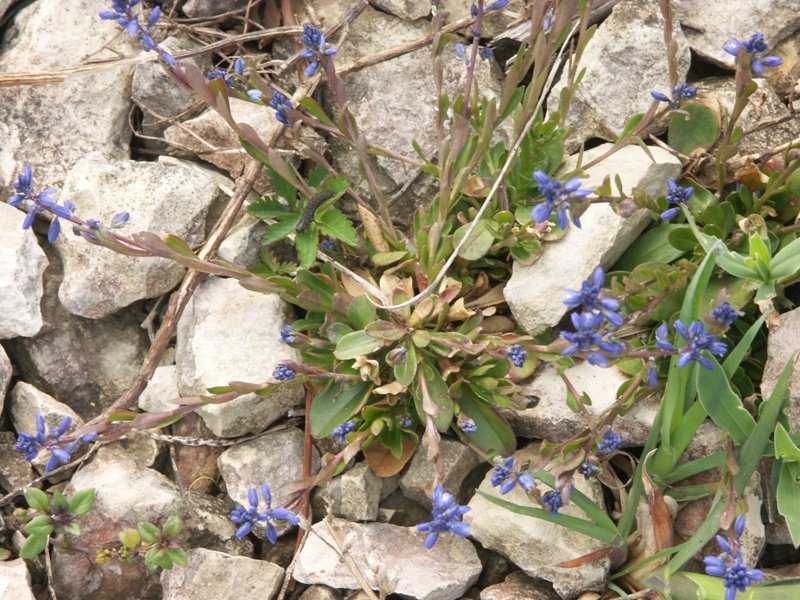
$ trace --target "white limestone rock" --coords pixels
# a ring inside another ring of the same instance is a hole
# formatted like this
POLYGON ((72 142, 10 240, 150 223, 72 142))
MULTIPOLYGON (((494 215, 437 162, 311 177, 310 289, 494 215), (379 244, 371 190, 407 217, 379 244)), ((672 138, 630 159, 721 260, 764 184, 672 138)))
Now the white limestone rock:
MULTIPOLYGON (((607 204, 597 204, 590 207, 581 217, 582 228, 578 229, 571 225, 563 239, 545 244, 541 257, 533 265, 525 266, 515 263, 512 276, 504 290, 505 297, 518 324, 533 336, 557 324, 569 309, 563 303, 565 289, 580 289, 581 282, 589 277, 598 265, 609 269, 651 221, 646 210, 639 210, 627 219, 618 216, 607 204)), ((590 188, 600 186, 606 176, 621 178, 623 189, 628 193, 635 186, 654 196, 663 195, 667 189, 667 179, 680 177, 681 167, 679 160, 660 148, 654 147, 649 148, 656 162, 652 161, 639 146, 628 146, 587 171, 589 178, 582 181, 582 186, 590 188)), ((600 156, 610 148, 612 144, 604 144, 585 153, 583 157, 584 164, 600 156)), ((564 166, 565 171, 574 170, 578 157, 571 157, 564 166)))
POLYGON ((25 212, 0 202, 0 231, 3 237, 3 242, 0 246, 0 340, 19 336, 32 337, 42 328, 43 320, 40 304, 43 293, 43 273, 49 263, 32 230, 22 230, 25 212))

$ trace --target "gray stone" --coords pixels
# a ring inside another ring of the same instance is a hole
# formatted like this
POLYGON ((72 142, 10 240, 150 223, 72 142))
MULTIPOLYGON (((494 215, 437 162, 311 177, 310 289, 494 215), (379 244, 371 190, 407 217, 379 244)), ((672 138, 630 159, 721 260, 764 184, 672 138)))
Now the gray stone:
POLYGON ((426 17, 431 14, 431 5, 426 2, 419 2, 416 0, 371 0, 371 4, 378 9, 396 16, 402 19, 411 21, 426 17))
POLYGON ((247 214, 231 230, 229 234, 220 246, 218 254, 220 258, 241 266, 248 266, 260 262, 259 252, 262 246, 261 239, 268 226, 264 221, 247 214))
POLYGON ((202 548, 193 548, 187 552, 188 564, 187 568, 175 568, 161 571, 161 582, 164 593, 164 600, 238 600, 244 597, 272 599, 279 593, 285 573, 282 568, 267 562, 244 557, 236 557, 202 548))
MULTIPOLYGON (((279 362, 286 359, 299 361, 298 351, 279 341, 281 328, 292 320, 289 306, 277 295, 263 294, 245 290, 234 279, 210 279, 193 295, 178 324, 176 358, 179 377, 179 388, 182 396, 205 394, 207 387, 225 385, 231 381, 261 383, 268 380, 279 362)), ((303 387, 289 383, 282 385, 267 398, 247 394, 224 404, 213 404, 198 411, 211 430, 219 437, 236 437, 261 431, 287 413, 288 409, 303 398, 303 387)))
POLYGON ((190 18, 203 18, 216 16, 233 11, 239 11, 243 14, 248 5, 246 1, 240 0, 189 0, 183 5, 182 9, 185 15, 190 18))
MULTIPOLYGON (((260 497, 262 483, 269 483, 272 494, 272 506, 276 507, 291 499, 292 495, 284 491, 285 486, 302 479, 303 435, 299 429, 291 428, 277 431, 234 446, 224 452, 218 459, 219 470, 227 486, 227 493, 236 505, 250 506, 247 493, 250 488, 257 488, 260 497)), ((319 455, 312 450, 312 474, 319 470, 319 455)), ((292 527, 286 522, 277 522, 276 527, 280 536, 292 527)), ((263 528, 258 526, 252 531, 259 537, 266 540, 263 528)))
POLYGON ((332 515, 351 521, 375 521, 378 517, 378 511, 381 492, 381 478, 374 473, 365 461, 356 465, 338 477, 332 479, 319 495, 319 508, 314 504, 314 514, 325 514, 323 501, 330 502, 332 515))
MULTIPOLYGON (((578 434, 587 427, 586 418, 567 408, 567 390, 565 382, 560 378, 552 364, 546 364, 536 374, 534 379, 524 386, 523 394, 539 398, 538 405, 524 410, 509 408, 502 411, 518 436, 555 441, 562 441, 578 434)), ((578 362, 568 373, 569 380, 580 393, 586 393, 591 399, 592 405, 585 407, 590 414, 598 416, 607 410, 615 403, 617 389, 630 379, 614 366, 604 369, 585 362, 578 362)), ((627 446, 643 446, 658 410, 659 399, 652 399, 646 402, 637 404, 627 413, 614 421, 614 431, 623 435, 627 446)))
MULTIPOLYGON (((142 132, 149 136, 160 136, 168 126, 194 116, 205 106, 194 93, 177 84, 164 70, 159 62, 149 62, 136 65, 133 76, 131 97, 143 112, 142 132)), ((166 38, 159 45, 173 55, 198 49, 201 45, 182 35, 166 38)), ((180 60, 182 65, 186 62, 193 64, 205 72, 209 70, 211 65, 209 58, 205 55, 180 60)))
MULTIPOLYGON (((0 189, 9 184, 25 162, 32 166, 34 174, 34 185, 39 189, 59 187, 75 162, 88 153, 95 152, 108 159, 124 159, 129 157, 129 130, 127 122, 131 105, 130 92, 131 65, 121 65, 68 77, 64 82, 41 85, 0 87, 0 189)), ((139 42, 124 33, 116 23, 98 19, 96 14, 109 8, 107 0, 88 0, 78 3, 55 0, 45 0, 25 6, 16 15, 0 44, 0 72, 32 72, 75 67, 85 56, 96 59, 118 57, 113 51, 130 56, 142 51, 139 42)))
MULTIPOLYGON (((567 144, 567 152, 575 152, 583 141, 596 137, 610 141, 616 140, 633 114, 646 112, 652 103, 651 90, 658 90, 670 95, 669 76, 664 37, 664 23, 657 4, 648 0, 623 0, 615 6, 610 17, 602 23, 586 47, 581 64, 586 72, 574 95, 565 124, 573 129, 567 144)), ((678 82, 684 82, 690 61, 689 45, 675 18, 672 32, 678 44, 678 82)), ((567 80, 558 81, 549 95, 548 108, 554 111, 567 80)), ((665 122, 653 132, 664 131, 665 122)))
POLYGON ((6 395, 13 373, 13 369, 10 361, 5 351, 1 345, 0 348, 0 415, 3 411, 6 395))
MULTIPOLYGON (((222 194, 210 177, 204 176, 199 170, 150 162, 119 161, 115 162, 93 159, 83 159, 77 163, 68 176, 64 186, 64 194, 79 206, 82 213, 108 224, 113 215, 124 210, 130 213, 130 219, 122 233, 146 231, 162 236, 169 233, 181 238, 190 246, 199 245, 204 239, 208 211, 214 203, 222 199, 222 194), (108 197, 114 197, 114 203, 108 203, 108 197)), ((64 235, 56 245, 64 263, 64 279, 59 291, 59 300, 69 312, 87 318, 102 318, 140 299, 156 297, 166 293, 179 283, 185 272, 184 267, 168 259, 151 257, 135 259, 89 243, 76 236, 64 235)))
MULTIPOLYGON (((468 447, 459 441, 442 438, 439 445, 444 463, 445 478, 440 483, 448 492, 454 494, 457 500, 462 503, 471 497, 474 486, 474 482, 468 476, 479 464, 479 460, 476 454, 468 447)), ((416 450, 411 460, 399 480, 400 489, 407 498, 427 508, 432 508, 430 492, 425 489, 431 482, 435 475, 433 463, 427 459, 425 448, 421 444, 416 450)))
POLYGON ((31 585, 31 579, 26 562, 22 559, 7 561, 0 561, 0 597, 5 598, 12 598, 15 600, 35 600, 31 585))
POLYGON ((313 585, 304 591, 299 600, 339 600, 341 596, 338 591, 322 585, 313 585))
MULTIPOLYGON (((424 548, 425 534, 417 532, 413 529, 378 523, 358 524, 332 518, 330 522, 338 539, 348 545, 348 553, 375 590, 383 580, 385 590, 422 600, 453 600, 462 596, 478 578, 481 568, 475 549, 468 540, 452 535, 442 535, 430 551, 424 548)), ((299 582, 310 584, 324 584, 335 588, 360 589, 359 582, 335 550, 339 545, 328 530, 327 521, 315 525, 297 559, 293 575, 299 582)))
POLYGON ((178 389, 178 373, 176 364, 157 367, 150 381, 145 389, 139 397, 138 404, 139 408, 148 412, 165 412, 174 410, 180 406, 169 401, 180 397, 180 393, 178 389))
POLYGON ((40 304, 43 293, 43 274, 48 262, 32 231, 22 229, 25 213, 4 203, 0 203, 0 230, 3 236, 3 242, 0 246, 0 339, 10 338, 18 336, 31 337, 41 329, 43 322, 40 304))
MULTIPOLYGON (((577 569, 559 567, 554 565, 600 550, 603 546, 602 542, 557 524, 508 511, 476 494, 469 504, 473 509, 464 515, 464 521, 470 524, 470 534, 486 548, 500 553, 507 557, 530 577, 541 578, 551 582, 556 592, 566 600, 574 599, 585 591, 604 591, 611 562, 606 558, 584 565, 577 569)), ((601 507, 604 501, 599 482, 579 477, 574 480, 575 488, 601 507)), ((530 506, 531 502, 523 490, 518 486, 502 497, 505 501, 524 506, 530 506)), ((479 489, 481 493, 500 498, 499 489, 490 486, 491 473, 486 476, 479 489)), ((560 513, 583 519, 587 516, 574 503, 561 508, 560 513)), ((552 470, 553 462, 546 469, 552 470)), ((536 452, 535 446, 528 447, 536 452)))
POLYGON ((4 431, 0 433, 0 466, 0 486, 7 492, 20 488, 30 483, 34 478, 34 473, 30 464, 25 460, 24 456, 18 453, 15 448, 17 436, 10 432, 4 431))
MULTIPOLYGON (((774 391, 781 374, 793 353, 798 349, 798 341, 800 337, 800 308, 796 308, 781 315, 778 321, 771 324, 767 341, 767 359, 761 384, 761 394, 764 399, 768 399, 774 391)), ((800 431, 800 360, 794 366, 789 383, 790 405, 784 410, 789 422, 789 432, 795 432, 800 431)))
MULTIPOLYGON (((582 229, 571 227, 559 241, 546 243, 541 257, 529 267, 515 263, 512 276, 504 290, 505 297, 518 324, 530 334, 535 335, 558 323, 569 308, 563 304, 563 290, 568 289, 580 289, 581 282, 589 277, 598 265, 609 269, 651 221, 646 210, 638 211, 628 219, 621 218, 606 204, 591 205, 581 218, 582 229)), ((656 162, 652 162, 645 152, 637 146, 628 146, 587 171, 589 178, 582 181, 582 187, 595 188, 602 184, 604 177, 619 175, 624 191, 629 192, 636 186, 654 197, 667 192, 667 178, 679 178, 681 171, 680 161, 664 150, 656 147, 649 148, 656 162)), ((612 144, 604 144, 583 154, 583 165, 600 156, 610 148, 612 144)), ((563 171, 573 171, 577 163, 577 157, 571 157, 564 166, 563 171)))
POLYGON ((523 571, 516 571, 508 576, 503 582, 487 587, 481 591, 480 600, 516 600, 524 598, 527 600, 559 600, 559 597, 548 583, 542 580, 530 578, 523 571))
POLYGON ((81 318, 68 313, 58 302, 57 291, 60 280, 60 260, 50 246, 46 246, 50 266, 45 274, 42 310, 46 325, 34 338, 15 338, 6 347, 12 360, 18 369, 21 378, 66 404, 86 420, 90 420, 128 389, 146 354, 149 343, 146 332, 140 325, 145 316, 130 310, 98 320, 81 318))
POLYGON ((673 10, 683 29, 693 52, 705 59, 728 68, 734 68, 734 57, 723 50, 723 46, 729 41, 730 37, 735 37, 741 41, 748 41, 750 35, 756 32, 764 32, 766 41, 772 50, 777 43, 790 34, 800 29, 800 15, 794 0, 773 0, 766 2, 759 0, 730 0, 726 2, 707 2, 703 0, 682 0, 674 5, 673 10))

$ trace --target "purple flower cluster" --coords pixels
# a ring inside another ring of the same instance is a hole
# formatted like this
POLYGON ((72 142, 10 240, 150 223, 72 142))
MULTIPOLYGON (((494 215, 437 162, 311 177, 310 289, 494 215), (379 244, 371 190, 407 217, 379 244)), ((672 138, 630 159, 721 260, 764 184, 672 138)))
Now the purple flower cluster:
POLYGON ((56 197, 57 189, 49 188, 37 193, 34 189, 32 179, 32 171, 29 165, 24 165, 22 173, 18 174, 17 181, 12 183, 16 193, 7 203, 11 206, 20 206, 24 202, 30 202, 26 207, 28 213, 23 221, 22 229, 30 229, 37 212, 49 212, 54 216, 48 231, 48 239, 51 243, 57 240, 61 231, 61 226, 59 218, 71 219, 77 207, 71 202, 66 200, 60 206, 56 197))
POLYGON ((285 325, 280 332, 280 336, 279 343, 293 344, 295 342, 296 338, 295 339, 296 334, 292 329, 291 325, 285 325))
POLYGON ((320 30, 307 23, 303 25, 303 34, 301 40, 306 46, 306 50, 301 53, 302 58, 312 59, 305 71, 305 75, 308 77, 312 76, 318 69, 323 58, 335 55, 338 51, 334 48, 326 48, 326 43, 324 35, 320 30))
POLYGON ((547 221, 554 209, 557 213, 557 223, 562 230, 568 227, 568 215, 576 227, 580 228, 580 219, 571 212, 571 204, 582 199, 591 194, 592 190, 585 188, 580 188, 580 181, 579 177, 573 177, 565 183, 551 179, 544 171, 538 170, 534 172, 533 177, 539 185, 539 193, 544 197, 544 201, 535 206, 531 213, 531 218, 538 224, 547 221))
POLYGON ((273 376, 276 380, 281 381, 293 380, 296 374, 292 368, 286 365, 278 365, 273 373, 273 376))
POLYGON ((560 336, 573 344, 561 352, 565 356, 581 352, 588 352, 587 361, 593 365, 600 366, 604 368, 608 366, 608 360, 598 349, 612 356, 620 356, 624 348, 623 344, 615 340, 607 340, 603 339, 604 333, 605 318, 602 313, 584 312, 571 314, 571 319, 576 332, 562 332, 560 336))
POLYGON ((528 353, 524 350, 520 344, 514 344, 508 351, 508 355, 513 365, 518 368, 522 368, 528 353))
POLYGON ((46 429, 44 415, 38 414, 36 418, 37 430, 35 436, 20 430, 15 447, 16 451, 25 455, 26 461, 31 462, 38 456, 39 450, 43 448, 51 452, 51 456, 44 469, 49 472, 57 467, 58 463, 67 463, 81 444, 89 443, 97 437, 96 433, 88 434, 78 439, 65 436, 72 423, 72 418, 66 415, 57 428, 46 429))
POLYGON ((557 515, 559 511, 564 505, 560 492, 554 491, 549 491, 542 496, 541 499, 542 505, 553 515, 557 515))
POLYGON ((660 102, 666 102, 671 109, 679 109, 683 101, 695 98, 697 94, 697 89, 694 87, 684 83, 673 87, 671 98, 660 92, 655 91, 651 91, 651 96, 660 102))
POLYGON ((433 521, 416 525, 417 532, 428 532, 425 543, 426 550, 432 548, 441 533, 449 532, 462 537, 467 537, 469 525, 461 521, 462 515, 471 510, 471 507, 456 504, 454 496, 445 492, 443 486, 437 485, 432 496, 433 507, 432 512, 433 521))
POLYGON ((739 318, 739 312, 727 302, 722 302, 712 310, 711 317, 721 323, 730 326, 739 318))
POLYGON ((718 342, 715 335, 705 331, 703 324, 699 321, 692 322, 688 327, 681 321, 677 320, 674 325, 677 332, 687 341, 687 345, 678 349, 668 340, 668 328, 665 322, 656 329, 656 347, 666 351, 677 351, 680 355, 678 362, 678 367, 685 367, 692 361, 696 361, 708 370, 713 369, 713 362, 701 353, 707 351, 714 355, 721 356, 727 352, 727 345, 723 342, 718 342))
POLYGON ((660 217, 664 220, 670 220, 680 214, 681 210, 681 206, 684 206, 692 195, 695 190, 691 187, 683 188, 670 178, 668 181, 668 192, 665 198, 668 204, 675 204, 678 205, 661 213, 660 217))
POLYGON ((230 520, 235 523, 242 523, 235 533, 235 537, 241 538, 249 534, 256 523, 260 521, 266 523, 267 537, 271 544, 275 545, 278 535, 273 521, 284 521, 297 526, 300 522, 300 517, 288 509, 282 508, 271 508, 271 491, 268 483, 263 483, 261 487, 262 496, 266 504, 266 510, 258 511, 259 500, 256 488, 250 488, 248 492, 249 508, 240 506, 231 512, 230 520))
POLYGON ((622 316, 616 312, 619 308, 619 303, 616 299, 608 297, 601 297, 601 293, 605 280, 605 273, 602 267, 597 267, 593 273, 591 283, 588 279, 582 282, 581 291, 565 290, 566 297, 563 302, 567 306, 574 308, 581 306, 587 311, 595 313, 600 313, 615 327, 619 327, 623 322, 622 316))
POLYGON ((133 15, 133 7, 140 3, 140 0, 112 0, 112 10, 104 10, 99 13, 99 17, 103 20, 109 20, 116 21, 119 26, 126 30, 128 34, 139 38, 142 47, 145 52, 155 50, 163 61, 170 66, 176 66, 177 62, 171 54, 159 47, 150 35, 150 31, 162 15, 160 6, 155 6, 148 17, 146 26, 139 23, 138 17, 133 15))
POLYGON ((611 453, 621 448, 624 444, 624 439, 622 435, 614 432, 610 429, 605 432, 603 441, 598 444, 598 451, 602 453, 611 453))
POLYGON ((724 579, 724 585, 726 589, 725 600, 734 600, 738 591, 743 592, 755 581, 762 581, 764 577, 763 572, 757 569, 749 569, 745 563, 743 556, 738 547, 738 543, 745 526, 745 518, 742 514, 736 520, 734 526, 735 539, 733 546, 721 535, 716 535, 716 540, 723 553, 717 556, 703 558, 706 574, 724 579))
POLYGON ((496 487, 501 486, 500 491, 501 495, 505 495, 510 491, 518 484, 529 493, 536 485, 536 479, 527 473, 513 470, 514 462, 512 455, 505 460, 503 465, 496 465, 490 480, 491 487, 496 487))
POLYGON ((330 436, 340 442, 346 442, 346 436, 356 428, 356 424, 353 420, 339 424, 331 433, 330 436))
POLYGON ((774 67, 783 64, 783 60, 779 57, 775 56, 763 56, 770 46, 765 42, 763 33, 756 33, 751 36, 750 41, 740 41, 734 37, 723 47, 724 51, 736 57, 738 54, 740 47, 743 47, 746 53, 749 54, 751 61, 751 68, 756 75, 762 75, 764 67, 774 67))
POLYGON ((276 111, 275 116, 277 120, 286 126, 292 126, 296 119, 293 110, 293 106, 291 101, 279 91, 273 91, 269 106, 276 111))

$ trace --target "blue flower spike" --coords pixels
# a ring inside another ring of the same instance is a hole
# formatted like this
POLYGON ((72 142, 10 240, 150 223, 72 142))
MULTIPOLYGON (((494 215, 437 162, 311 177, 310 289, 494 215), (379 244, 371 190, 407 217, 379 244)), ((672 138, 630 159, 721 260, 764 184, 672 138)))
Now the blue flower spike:
POLYGON ((676 206, 661 213, 660 217, 665 221, 670 220, 680 214, 682 206, 686 204, 693 194, 694 190, 692 187, 683 188, 672 179, 670 177, 667 182, 668 184, 668 192, 665 198, 668 204, 675 204, 676 206))
POLYGON ((757 75, 762 75, 765 67, 775 67, 783 64, 783 60, 777 56, 763 56, 767 51, 769 47, 765 41, 763 33, 755 33, 750 37, 749 41, 740 41, 734 37, 723 47, 724 51, 736 57, 741 46, 746 52, 750 57, 751 61, 751 69, 757 75))
POLYGON ((331 432, 330 437, 331 437, 340 442, 346 442, 347 435, 351 432, 356 429, 356 422, 351 420, 340 424, 331 432))
POLYGON ((164 62, 171 66, 176 66, 177 62, 171 54, 159 47, 153 39, 150 32, 162 15, 161 9, 158 5, 152 10, 145 25, 140 24, 137 16, 133 15, 133 7, 140 3, 140 0, 112 0, 112 10, 104 10, 99 13, 100 19, 114 21, 132 37, 138 37, 144 52, 156 51, 164 62))
POLYGON ((573 177, 565 183, 551 179, 544 171, 538 170, 534 172, 533 177, 539 185, 539 193, 543 196, 544 201, 536 205, 531 212, 531 217, 538 225, 548 220, 551 214, 555 210, 557 214, 557 222, 560 229, 565 230, 569 224, 568 215, 576 227, 581 227, 579 218, 572 213, 571 204, 581 200, 594 192, 589 189, 580 187, 580 181, 579 177, 573 177))
POLYGON ((273 373, 274 378, 279 381, 284 381, 293 380, 296 374, 292 368, 286 365, 278 365, 273 373))
POLYGON ((293 106, 291 101, 279 91, 273 91, 269 106, 276 110, 275 117, 278 121, 288 127, 292 126, 296 120, 293 109, 293 106))
POLYGON ((504 495, 509 492, 518 484, 529 493, 536 485, 536 480, 530 474, 513 470, 514 460, 512 455, 504 461, 503 465, 496 465, 490 481, 491 487, 496 487, 500 486, 500 494, 504 495))
POLYGON ((48 461, 45 468, 46 472, 52 471, 59 463, 66 464, 80 445, 93 441, 96 437, 97 433, 90 433, 78 439, 67 437, 67 433, 72 423, 71 416, 65 416, 57 427, 46 429, 45 416, 39 413, 36 418, 37 433, 33 435, 20 431, 15 447, 18 453, 25 455, 25 460, 31 462, 38 456, 39 450, 43 448, 51 453, 51 457, 48 461))
POLYGON ((544 507, 553 515, 557 515, 564 504, 560 493, 556 491, 550 491, 541 496, 541 501, 544 507))
POLYGON ((616 299, 608 297, 601 297, 601 293, 605 280, 605 273, 602 267, 597 267, 593 273, 591 280, 583 280, 580 291, 570 290, 565 290, 564 304, 572 308, 583 306, 586 311, 600 313, 615 327, 619 327, 623 322, 622 316, 616 312, 619 308, 619 303, 616 299))
POLYGON ((573 344, 562 351, 562 355, 567 356, 581 351, 588 352, 587 360, 590 364, 604 368, 608 366, 608 359, 594 348, 598 348, 613 356, 619 356, 624 348, 621 342, 603 340, 603 335, 599 332, 606 320, 601 313, 583 312, 571 314, 571 319, 576 332, 562 332, 560 336, 573 344))
POLYGON ((727 345, 723 342, 716 341, 716 336, 705 331, 703 324, 699 321, 695 321, 687 327, 682 321, 678 320, 674 323, 677 331, 687 342, 687 346, 680 350, 680 356, 677 363, 679 367, 686 367, 691 361, 695 361, 705 368, 709 370, 713 369, 713 362, 701 353, 707 351, 714 355, 721 356, 727 352, 727 345))
POLYGON ((598 451, 602 453, 611 453, 623 447, 624 443, 624 439, 622 435, 614 432, 610 429, 605 432, 603 441, 598 444, 598 451))
POLYGON ((248 493, 249 508, 240 506, 231 512, 230 521, 241 524, 235 533, 235 537, 240 538, 244 537, 250 533, 257 522, 264 522, 267 532, 267 537, 271 544, 276 544, 278 535, 274 522, 279 521, 284 521, 297 526, 300 522, 300 517, 288 509, 282 508, 271 508, 271 491, 268 483, 263 483, 261 487, 262 498, 266 504, 266 510, 260 512, 258 508, 260 503, 256 488, 249 488, 248 493))
POLYGON ((713 309, 711 313, 711 317, 720 323, 730 327, 739 317, 739 313, 737 309, 733 307, 727 302, 721 302, 718 306, 713 309))
POLYGON ((697 89, 694 87, 684 83, 679 85, 674 86, 671 98, 660 92, 655 91, 651 91, 651 96, 660 102, 664 102, 668 103, 670 109, 679 109, 683 101, 693 99, 697 96, 697 89))
POLYGON ((520 344, 514 344, 508 351, 508 357, 510 358, 513 365, 518 368, 522 368, 526 359, 528 353, 524 350, 520 344))
POLYGON ((301 54, 301 57, 313 60, 307 67, 304 74, 309 77, 316 73, 321 64, 321 60, 325 57, 329 57, 335 55, 338 51, 334 48, 327 48, 324 34, 318 29, 307 23, 302 26, 304 32, 301 39, 306 48, 301 54))
POLYGON ((30 203, 25 206, 27 212, 22 224, 22 229, 30 229, 38 212, 48 212, 54 216, 48 231, 48 241, 54 243, 59 237, 61 230, 60 218, 71 219, 77 208, 72 202, 65 200, 61 206, 58 201, 56 188, 49 188, 37 193, 33 187, 32 170, 26 163, 23 167, 22 173, 18 174, 17 181, 11 184, 16 192, 8 202, 10 206, 19 206, 26 202, 30 203))
POLYGON ((432 521, 416 525, 417 531, 428 533, 424 544, 426 549, 432 548, 442 533, 449 532, 461 537, 468 537, 469 526, 460 519, 466 512, 470 511, 472 507, 455 504, 455 497, 451 494, 445 492, 443 486, 437 485, 432 495, 432 521))
POLYGON ((739 539, 745 527, 745 519, 743 514, 736 519, 734 526, 735 537, 733 546, 721 535, 716 535, 716 540, 723 553, 717 556, 708 556, 703 559, 706 574, 724 579, 723 584, 726 589, 725 600, 734 600, 738 592, 744 593, 749 586, 755 581, 762 581, 764 577, 763 572, 757 569, 749 569, 744 562, 744 558, 739 548, 739 539))

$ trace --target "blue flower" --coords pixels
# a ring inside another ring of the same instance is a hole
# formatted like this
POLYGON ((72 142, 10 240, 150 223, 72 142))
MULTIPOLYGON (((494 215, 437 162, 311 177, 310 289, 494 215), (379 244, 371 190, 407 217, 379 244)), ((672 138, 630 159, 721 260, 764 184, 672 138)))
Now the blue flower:
POLYGON ((57 428, 51 428, 46 431, 44 415, 38 414, 36 418, 37 428, 37 433, 33 435, 20 431, 15 447, 16 451, 25 455, 26 461, 31 462, 38 456, 39 450, 43 448, 51 452, 51 457, 44 468, 48 472, 56 468, 59 463, 67 463, 81 444, 90 442, 96 438, 96 433, 87 434, 79 439, 65 437, 72 423, 72 418, 66 415, 57 428))
POLYGON ((679 367, 685 367, 692 361, 697 361, 705 368, 709 370, 713 369, 713 363, 701 353, 704 350, 716 355, 721 356, 727 352, 727 346, 725 343, 716 341, 716 336, 705 331, 703 324, 699 321, 695 321, 687 328, 679 319, 675 323, 675 327, 678 332, 688 343, 686 347, 680 349, 681 354, 677 363, 679 367))
POLYGON ((38 193, 33 189, 32 171, 29 165, 24 165, 22 173, 18 174, 17 181, 12 183, 16 193, 7 203, 11 206, 19 206, 24 202, 31 202, 25 207, 28 213, 23 220, 22 229, 28 229, 32 226, 36 213, 41 211, 48 212, 54 216, 48 231, 48 240, 52 243, 58 239, 61 229, 59 218, 71 219, 77 207, 71 202, 66 199, 62 205, 58 205, 57 192, 56 188, 48 188, 38 193))
POLYGON ((600 472, 600 468, 595 464, 590 462, 586 458, 578 468, 578 472, 584 476, 585 480, 588 480, 592 477, 596 475, 600 472))
POLYGON ((296 374, 292 368, 286 365, 278 365, 273 373, 274 378, 279 381, 293 380, 296 374))
POLYGON ((438 485, 434 490, 432 497, 433 508, 432 513, 433 521, 416 525, 417 532, 428 532, 425 543, 426 550, 432 548, 441 533, 449 532, 462 537, 467 537, 469 525, 461 521, 462 515, 471 510, 471 507, 456 504, 454 496, 445 492, 442 486, 438 485))
POLYGON ((518 483, 529 493, 536 484, 536 480, 530 474, 513 470, 514 458, 510 456, 505 461, 503 466, 496 465, 490 481, 492 487, 502 486, 500 490, 501 495, 508 494, 518 483))
POLYGON ((293 109, 293 106, 290 100, 280 92, 274 90, 269 105, 276 111, 275 116, 277 120, 287 126, 291 126, 295 120, 293 109))
POLYGON ((491 59, 494 55, 493 50, 492 48, 484 47, 480 47, 479 50, 479 55, 482 60, 487 60, 491 59))
POLYGON ((282 329, 280 333, 280 337, 279 342, 282 343, 291 344, 295 342, 295 333, 290 325, 285 325, 282 329))
POLYGON ((336 245, 335 240, 330 238, 323 240, 320 244, 320 249, 327 252, 332 252, 336 250, 336 245))
POLYGON ((623 435, 615 433, 610 429, 605 432, 603 441, 597 446, 600 453, 610 453, 621 448, 624 444, 623 435))
POLYGON ((259 500, 256 488, 250 488, 248 492, 249 508, 240 506, 231 512, 230 520, 235 523, 242 523, 235 533, 235 537, 242 538, 251 532, 256 522, 260 521, 266 523, 267 537, 271 544, 275 545, 278 535, 273 521, 285 521, 297 526, 300 522, 299 516, 286 508, 271 508, 271 491, 268 483, 263 483, 261 487, 262 496, 267 506, 265 511, 258 511, 259 500))
POLYGON ((736 519, 734 527, 735 538, 733 547, 722 535, 716 535, 716 542, 724 552, 717 556, 711 556, 703 558, 706 574, 724 579, 723 585, 726 589, 725 600, 734 600, 738 591, 743 592, 755 581, 761 581, 764 577, 763 572, 757 569, 749 569, 744 562, 743 555, 737 546, 745 525, 745 519, 743 515, 736 519))
POLYGON ((142 48, 146 52, 157 50, 163 60, 172 66, 176 64, 173 57, 165 51, 161 50, 150 35, 150 31, 161 16, 161 9, 157 6, 152 10, 147 20, 146 27, 140 24, 137 16, 133 16, 132 8, 138 4, 141 0, 112 0, 112 10, 106 10, 100 11, 99 16, 102 20, 113 20, 131 36, 139 37, 142 48))
POLYGON ((684 83, 679 85, 674 86, 671 99, 664 94, 656 91, 651 91, 651 96, 655 99, 661 102, 667 102, 670 108, 675 109, 680 108, 682 101, 695 98, 698 90, 694 87, 684 83))
POLYGON ((783 64, 783 60, 779 57, 775 56, 762 56, 768 49, 768 44, 764 41, 764 37, 763 33, 757 33, 752 35, 749 41, 741 42, 733 36, 730 41, 722 48, 728 53, 736 57, 740 47, 743 47, 746 53, 750 55, 751 63, 751 68, 756 75, 762 75, 764 67, 774 67, 783 64))
POLYGON ((249 99, 255 102, 259 102, 262 100, 264 93, 257 89, 249 89, 246 93, 249 99))
POLYGON ((564 507, 564 504, 560 493, 555 491, 549 491, 542 496, 541 501, 544 507, 553 515, 557 515, 560 508, 564 507))
POLYGON ((346 442, 346 436, 352 431, 356 428, 356 424, 353 420, 346 422, 339 425, 331 432, 330 436, 340 442, 346 442))
POLYGON ((497 11, 503 9, 511 0, 497 0, 489 5, 486 10, 489 11, 497 11))
POLYGON ((727 302, 723 302, 711 311, 711 317, 724 324, 730 326, 739 318, 739 312, 727 302))
POLYGON ((474 422, 464 419, 462 419, 457 422, 458 427, 464 431, 465 433, 470 434, 475 433, 478 429, 474 422))
POLYGON ((670 220, 676 216, 681 212, 681 206, 685 205, 694 192, 692 187, 683 188, 676 183, 673 179, 669 178, 667 182, 668 184, 668 192, 665 198, 668 204, 674 204, 679 205, 663 212, 660 216, 663 220, 670 220))
POLYGON ((615 357, 622 353, 623 347, 620 342, 605 341, 598 331, 604 323, 604 316, 598 313, 583 312, 571 314, 571 320, 577 332, 562 332, 560 336, 573 344, 561 352, 563 356, 570 355, 580 351, 590 352, 587 359, 590 364, 604 367, 608 367, 608 360, 593 348, 597 347, 615 357))
POLYGON ((623 324, 623 317, 616 312, 619 308, 619 303, 616 299, 607 297, 601 298, 600 293, 605 281, 605 275, 604 271, 601 267, 597 267, 593 273, 591 283, 587 280, 582 281, 581 291, 565 290, 566 297, 563 301, 565 305, 573 308, 583 305, 587 311, 600 312, 613 326, 617 327, 623 324))
POLYGON ((655 330, 656 341, 655 345, 659 348, 666 351, 674 351, 675 347, 668 341, 668 337, 669 333, 667 324, 664 322, 655 330))
POLYGON ((655 360, 652 356, 649 360, 649 364, 646 371, 646 378, 648 385, 652 387, 656 387, 659 381, 658 370, 655 364, 655 360))
POLYGON ((513 365, 518 368, 523 368, 525 360, 527 356, 527 351, 523 350, 521 344, 514 344, 508 351, 508 355, 511 360, 513 365))
POLYGON ((592 190, 580 187, 580 181, 579 177, 574 177, 563 184, 559 181, 553 180, 543 171, 538 170, 532 175, 539 185, 539 193, 544 197, 544 201, 538 204, 531 212, 531 218, 537 223, 542 223, 548 220, 553 210, 557 211, 557 219, 558 225, 563 231, 568 225, 568 214, 575 226, 580 228, 580 219, 571 212, 571 203, 582 199, 591 194, 592 190))
POLYGON ((414 422, 408 415, 402 417, 398 420, 398 424, 402 426, 402 427, 409 428, 413 426, 414 422))
POLYGON ((318 29, 307 23, 302 26, 304 31, 301 40, 308 48, 301 53, 301 57, 309 59, 315 59, 306 67, 305 74, 308 78, 317 71, 321 63, 322 57, 329 57, 335 55, 338 51, 334 48, 326 48, 326 44, 324 34, 318 29))

